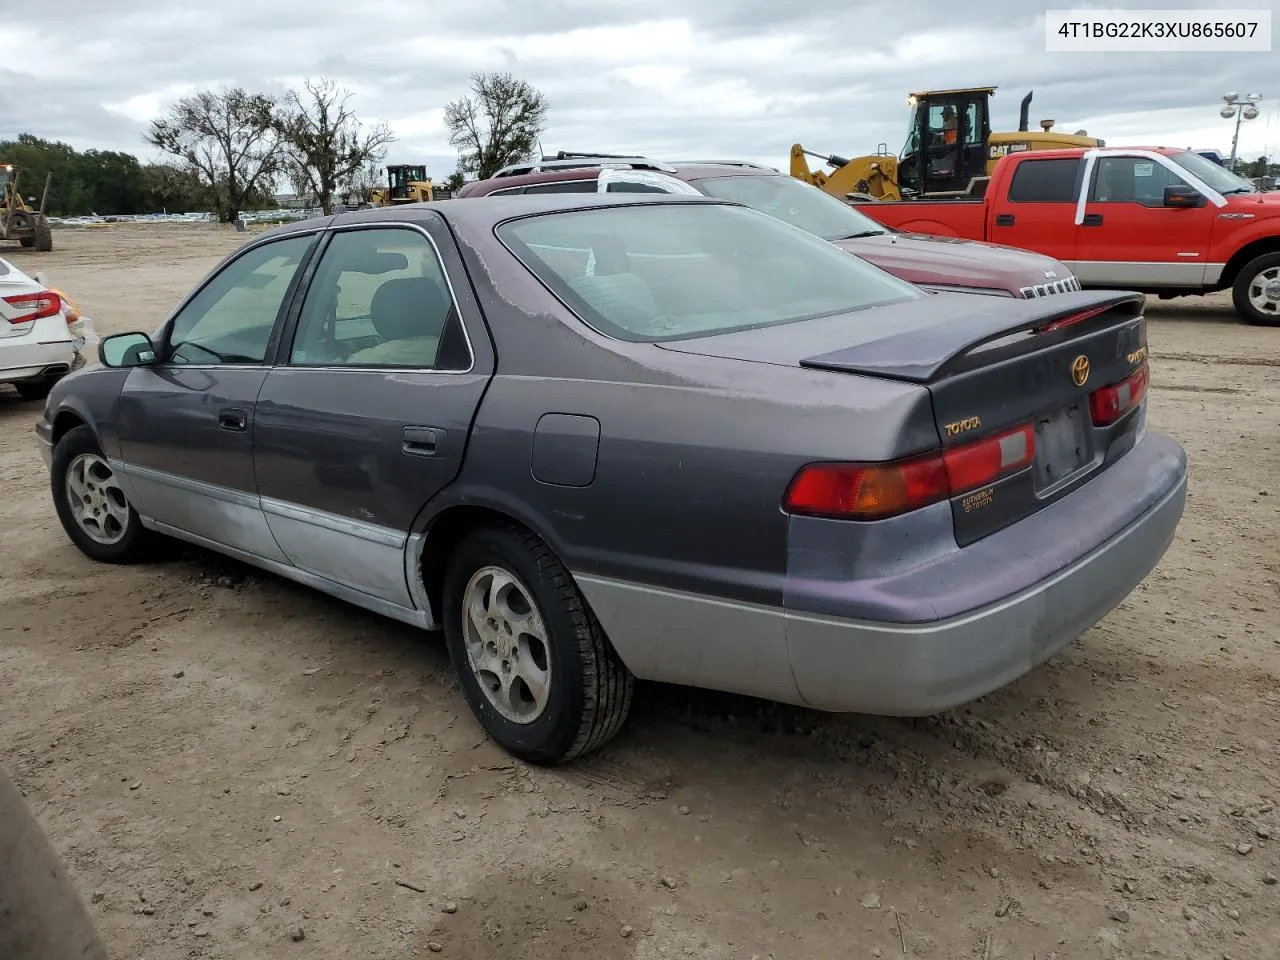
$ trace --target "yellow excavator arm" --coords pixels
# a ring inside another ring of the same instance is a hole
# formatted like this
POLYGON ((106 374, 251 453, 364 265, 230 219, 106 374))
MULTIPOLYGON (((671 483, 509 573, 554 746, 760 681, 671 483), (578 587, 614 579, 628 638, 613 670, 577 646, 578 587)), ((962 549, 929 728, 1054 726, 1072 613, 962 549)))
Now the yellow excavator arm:
POLYGON ((849 159, 838 155, 823 156, 807 150, 798 142, 791 147, 790 172, 791 176, 813 185, 841 199, 877 200, 896 201, 901 199, 897 178, 898 158, 886 153, 849 159), (805 157, 816 157, 835 169, 829 172, 811 169, 805 157))

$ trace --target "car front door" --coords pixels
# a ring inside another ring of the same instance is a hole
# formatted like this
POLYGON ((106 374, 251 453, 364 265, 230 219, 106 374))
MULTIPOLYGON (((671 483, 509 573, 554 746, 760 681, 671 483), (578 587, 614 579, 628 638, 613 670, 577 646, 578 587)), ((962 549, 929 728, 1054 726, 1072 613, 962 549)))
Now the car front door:
POLYGON ((1177 185, 1191 190, 1189 182, 1179 175, 1177 166, 1157 155, 1102 155, 1095 158, 1085 201, 1078 217, 1076 272, 1083 282, 1097 286, 1140 287, 1198 287, 1203 284, 1211 237, 1219 213, 1207 200, 1199 207, 1165 207, 1164 188, 1177 185))
POLYGON ((278 337, 286 303, 318 236, 315 231, 272 240, 247 248, 208 279, 162 328, 156 363, 131 369, 117 403, 121 467, 130 487, 130 499, 145 522, 166 532, 282 562, 285 558, 271 536, 259 507, 252 458, 255 404, 267 373, 267 360, 278 337))
POLYGON ((401 609, 422 608, 411 596, 405 561, 411 524, 426 502, 458 474, 473 416, 492 372, 494 360, 487 332, 448 231, 437 214, 412 222, 335 229, 320 250, 305 294, 290 313, 277 364, 267 375, 257 404, 254 458, 263 511, 276 541, 295 567, 356 592, 355 602, 372 597, 401 609))

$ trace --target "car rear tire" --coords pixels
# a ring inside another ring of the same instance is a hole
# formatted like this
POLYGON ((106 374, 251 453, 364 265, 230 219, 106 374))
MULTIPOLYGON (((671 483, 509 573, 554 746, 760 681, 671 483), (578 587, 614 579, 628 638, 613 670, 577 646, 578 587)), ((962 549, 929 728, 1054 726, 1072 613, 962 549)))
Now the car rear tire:
POLYGON ((79 426, 66 433, 54 447, 51 463, 51 489, 56 512, 67 535, 84 554, 95 561, 111 563, 131 563, 145 558, 147 534, 89 426, 79 426))
POLYGON ((1233 303, 1238 313, 1246 323, 1264 326, 1280 326, 1280 252, 1272 252, 1255 258, 1242 267, 1233 285, 1233 303))
POLYGON ((20 397, 26 401, 36 401, 46 399, 56 380, 41 380, 39 381, 32 381, 18 382, 13 384, 20 397))
POLYGON ((569 761, 598 749, 619 732, 629 711, 635 680, 617 655, 569 574, 545 543, 525 529, 513 525, 480 529, 463 540, 450 558, 443 583, 442 615, 449 654, 471 709, 489 735, 512 754, 531 763, 550 765, 569 761))

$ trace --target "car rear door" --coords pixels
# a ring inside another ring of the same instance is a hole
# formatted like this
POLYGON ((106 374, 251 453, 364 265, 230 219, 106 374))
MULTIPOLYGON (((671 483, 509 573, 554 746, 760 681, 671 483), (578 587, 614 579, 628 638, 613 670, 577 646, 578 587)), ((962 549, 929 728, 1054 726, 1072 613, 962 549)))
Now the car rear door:
POLYGON ((1078 197, 1083 161, 1081 157, 1018 157, 1006 188, 988 196, 987 239, 992 242, 1026 249, 1065 261, 1072 261, 1075 249, 1074 214, 1078 197))
POLYGON ((1093 157, 1087 193, 1078 212, 1075 271, 1084 284, 1145 289, 1156 287, 1199 287, 1203 284, 1212 234, 1219 210, 1206 201, 1201 207, 1164 207, 1163 198, 1165 186, 1192 186, 1179 174, 1177 165, 1157 154, 1106 154, 1093 157))
POLYGON ((259 509, 252 457, 256 403, 292 292, 320 234, 313 230, 273 239, 247 247, 213 274, 178 310, 160 331, 157 363, 131 369, 123 385, 117 407, 120 466, 130 486, 130 499, 140 515, 163 531, 278 561, 284 561, 259 509))
POLYGON ((448 229, 437 214, 401 223, 380 222, 334 229, 322 246, 288 320, 275 365, 266 377, 258 402, 254 460, 262 507, 271 532, 292 566, 401 608, 414 608, 405 563, 410 528, 421 507, 458 474, 474 413, 495 366, 490 341, 448 229))

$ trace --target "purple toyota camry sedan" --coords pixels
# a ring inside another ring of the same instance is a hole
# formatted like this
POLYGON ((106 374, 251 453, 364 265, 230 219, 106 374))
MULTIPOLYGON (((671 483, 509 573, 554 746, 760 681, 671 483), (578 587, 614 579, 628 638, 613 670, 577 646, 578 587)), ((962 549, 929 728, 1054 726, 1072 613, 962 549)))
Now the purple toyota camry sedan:
POLYGON ((348 213, 288 225, 255 237, 211 272, 152 333, 121 333, 100 341, 100 363, 54 385, 37 432, 51 470, 51 496, 69 539, 95 561, 136 562, 157 535, 192 541, 406 623, 442 631, 468 703, 489 735, 514 754, 540 764, 562 762, 603 746, 625 722, 635 677, 726 690, 827 710, 911 716, 945 710, 1008 684, 1079 636, 1123 599, 1161 560, 1184 510, 1187 462, 1179 444, 1145 429, 1148 362, 1141 296, 1122 292, 1070 292, 1039 300, 929 293, 797 227, 735 202, 642 192, 458 199, 348 213))

